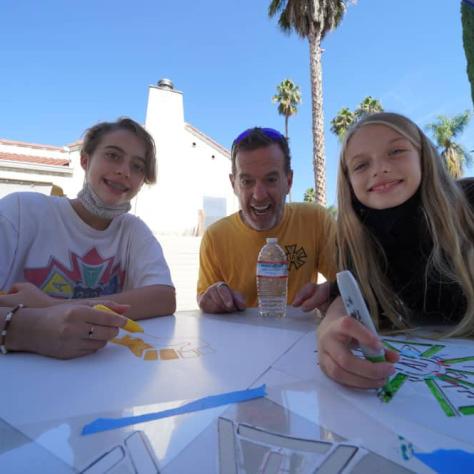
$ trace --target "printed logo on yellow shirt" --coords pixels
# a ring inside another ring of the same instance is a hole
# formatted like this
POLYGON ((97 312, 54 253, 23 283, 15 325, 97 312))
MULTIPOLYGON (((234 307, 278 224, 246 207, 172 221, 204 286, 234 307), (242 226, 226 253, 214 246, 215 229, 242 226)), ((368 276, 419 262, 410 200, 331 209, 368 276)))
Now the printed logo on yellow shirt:
POLYGON ((307 255, 303 247, 297 248, 297 244, 293 244, 291 245, 285 245, 285 251, 287 256, 288 264, 288 269, 290 272, 293 267, 296 270, 305 264, 307 259, 307 255))

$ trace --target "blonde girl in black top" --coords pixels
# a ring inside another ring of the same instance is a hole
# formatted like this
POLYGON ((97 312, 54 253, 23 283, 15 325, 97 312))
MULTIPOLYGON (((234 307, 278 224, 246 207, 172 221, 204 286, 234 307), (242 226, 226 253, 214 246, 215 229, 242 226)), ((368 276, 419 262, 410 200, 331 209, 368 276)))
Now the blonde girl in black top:
MULTIPOLYGON (((393 113, 378 113, 363 118, 348 133, 342 148, 338 179, 338 268, 351 270, 359 282, 373 319, 379 329, 389 328, 402 329, 424 325, 446 325, 445 336, 471 336, 474 332, 474 222, 471 207, 474 185, 471 180, 455 181, 449 176, 436 149, 419 127, 406 117, 393 113)), ((382 386, 387 376, 393 373, 397 354, 386 350, 387 362, 375 364, 355 357, 350 349, 356 343, 375 347, 379 344, 372 334, 356 321, 345 314, 341 299, 337 298, 332 304, 318 330, 320 366, 327 375, 345 385, 365 388, 382 386)))

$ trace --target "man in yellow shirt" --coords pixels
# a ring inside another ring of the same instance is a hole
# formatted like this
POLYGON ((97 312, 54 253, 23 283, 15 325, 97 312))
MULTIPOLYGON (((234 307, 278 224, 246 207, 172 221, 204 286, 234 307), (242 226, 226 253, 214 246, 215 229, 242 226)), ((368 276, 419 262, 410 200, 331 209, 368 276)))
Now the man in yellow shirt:
POLYGON ((201 309, 209 313, 221 313, 242 310, 247 306, 257 306, 256 283, 256 265, 258 254, 267 237, 277 237, 279 245, 285 250, 289 262, 288 291, 288 302, 307 310, 322 307, 329 297, 329 284, 316 285, 317 274, 321 273, 329 280, 335 280, 335 223, 325 208, 315 204, 305 203, 284 204, 290 190, 293 177, 289 147, 286 138, 275 129, 254 127, 240 134, 233 142, 231 155, 232 165, 231 183, 240 205, 240 211, 220 220, 209 227, 203 237, 200 250, 200 265, 198 285, 198 302, 201 309))

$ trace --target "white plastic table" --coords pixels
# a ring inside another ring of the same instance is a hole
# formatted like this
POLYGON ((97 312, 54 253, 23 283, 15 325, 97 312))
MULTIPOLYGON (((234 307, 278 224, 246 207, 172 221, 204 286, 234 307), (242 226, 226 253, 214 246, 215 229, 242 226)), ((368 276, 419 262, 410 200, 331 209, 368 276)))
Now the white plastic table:
MULTIPOLYGON (((261 473, 270 474, 285 473, 382 472, 386 473, 433 472, 416 459, 403 460, 400 456, 401 441, 398 433, 349 404, 331 384, 317 382, 311 373, 318 371, 315 349, 317 318, 289 307, 287 318, 281 320, 261 319, 255 309, 228 315, 207 315, 195 310, 142 322, 146 333, 141 349, 134 353, 125 345, 111 344, 95 354, 74 360, 62 361, 31 354, 10 354, 0 359, 0 473, 44 472, 125 473, 261 473), (83 426, 100 417, 121 417, 162 411, 202 397, 259 386, 264 382, 267 387, 267 397, 238 404, 222 406, 85 436, 81 435, 83 426)), ((123 333, 118 338, 140 336, 123 333)))

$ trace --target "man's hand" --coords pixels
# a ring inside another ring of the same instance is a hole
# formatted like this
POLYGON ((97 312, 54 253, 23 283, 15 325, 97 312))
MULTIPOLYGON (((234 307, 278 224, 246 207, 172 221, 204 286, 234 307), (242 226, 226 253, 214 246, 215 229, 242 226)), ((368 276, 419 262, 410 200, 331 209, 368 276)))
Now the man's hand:
POLYGON ((241 294, 231 289, 226 283, 221 281, 222 282, 217 282, 209 286, 205 292, 198 296, 198 303, 201 310, 207 313, 226 313, 244 310, 246 307, 244 298, 241 294))
POLYGON ((310 282, 305 285, 296 295, 292 303, 293 307, 301 307, 302 311, 308 312, 317 309, 323 312, 327 309, 330 303, 330 282, 325 282, 321 284, 312 283, 310 282))

